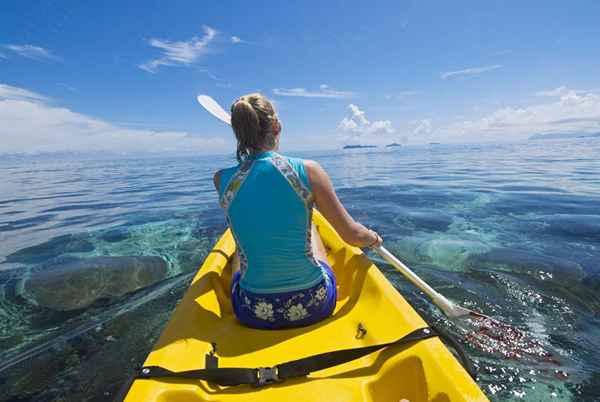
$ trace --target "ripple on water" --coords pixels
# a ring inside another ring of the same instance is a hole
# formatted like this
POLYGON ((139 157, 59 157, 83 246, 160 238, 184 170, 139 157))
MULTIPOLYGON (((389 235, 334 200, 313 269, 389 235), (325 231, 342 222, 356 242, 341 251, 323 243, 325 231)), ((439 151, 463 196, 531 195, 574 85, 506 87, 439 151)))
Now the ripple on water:
MULTIPOLYGON (((362 154, 335 152, 298 155, 318 160, 332 177, 342 199, 355 218, 384 234, 386 246, 441 292, 461 304, 510 323, 560 356, 560 368, 534 359, 507 358, 510 350, 496 353, 502 342, 486 353, 472 343, 418 291, 389 266, 382 265, 386 275, 427 321, 440 324, 459 337, 481 370, 478 382, 493 401, 518 400, 598 400, 600 395, 600 296, 600 247, 598 235, 600 192, 600 142, 564 146, 563 142, 509 145, 448 146, 422 149, 407 147, 399 152, 370 152, 362 154)), ((10 258, 0 266, 0 362, 50 341, 52 346, 34 359, 24 360, 2 373, 3 384, 15 384, 6 400, 60 400, 65 394, 79 400, 106 400, 133 365, 141 363, 187 285, 167 286, 184 272, 194 272, 225 225, 212 188, 211 172, 235 162, 228 157, 132 159, 87 161, 0 161, 4 190, 0 197, 0 258, 10 258), (74 260, 94 259, 100 256, 157 256, 168 263, 167 277, 147 287, 70 312, 59 312, 31 304, 17 286, 43 266, 58 258, 74 260)))

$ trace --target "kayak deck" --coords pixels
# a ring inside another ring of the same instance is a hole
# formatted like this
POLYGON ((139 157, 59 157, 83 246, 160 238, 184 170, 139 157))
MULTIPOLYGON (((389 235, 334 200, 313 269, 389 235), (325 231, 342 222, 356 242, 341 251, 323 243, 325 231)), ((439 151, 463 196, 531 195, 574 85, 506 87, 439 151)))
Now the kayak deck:
MULTIPOLYGON (((334 271, 338 282, 338 298, 336 308, 331 317, 317 324, 302 328, 272 331, 252 329, 242 326, 233 315, 229 293, 231 267, 228 262, 236 247, 229 230, 222 236, 203 264, 146 361, 145 366, 158 365, 173 371, 180 371, 204 368, 204 358, 215 342, 220 367, 270 367, 280 363, 324 352, 371 345, 393 341, 427 324, 385 278, 375 265, 357 248, 347 245, 324 218, 315 211, 314 221, 328 251, 328 260, 334 271), (363 337, 357 336, 359 323, 367 330, 363 337)), ((129 402, 146 401, 176 402, 191 401, 395 401, 487 401, 485 395, 438 338, 431 338, 406 346, 390 347, 350 362, 314 373, 307 377, 258 388, 246 385, 222 387, 197 380, 165 379, 139 379, 133 382, 125 401, 129 402)))

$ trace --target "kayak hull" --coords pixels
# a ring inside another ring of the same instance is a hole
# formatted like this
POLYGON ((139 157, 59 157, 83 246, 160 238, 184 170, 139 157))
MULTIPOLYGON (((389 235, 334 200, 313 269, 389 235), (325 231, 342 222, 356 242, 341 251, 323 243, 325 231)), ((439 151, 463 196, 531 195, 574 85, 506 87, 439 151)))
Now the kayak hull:
MULTIPOLYGON (((427 325, 360 249, 347 245, 324 218, 316 210, 313 219, 328 251, 328 260, 334 271, 338 284, 338 299, 334 313, 330 318, 309 327, 281 330, 260 330, 244 327, 236 319, 232 311, 229 289, 232 273, 229 261, 235 250, 235 244, 230 232, 226 231, 206 259, 147 359, 144 366, 161 366, 172 371, 182 371, 204 368, 204 356, 212 350, 211 344, 215 343, 220 367, 270 367, 281 363, 324 352, 390 342, 427 325), (360 324, 366 333, 357 330, 360 324)), ((295 379, 260 388, 245 385, 229 387, 221 387, 198 380, 166 379, 138 379, 133 382, 125 398, 126 402, 149 401, 173 402, 194 401, 378 401, 488 401, 481 390, 441 341, 431 337, 408 346, 394 346, 338 366, 316 372, 305 378, 295 379)))

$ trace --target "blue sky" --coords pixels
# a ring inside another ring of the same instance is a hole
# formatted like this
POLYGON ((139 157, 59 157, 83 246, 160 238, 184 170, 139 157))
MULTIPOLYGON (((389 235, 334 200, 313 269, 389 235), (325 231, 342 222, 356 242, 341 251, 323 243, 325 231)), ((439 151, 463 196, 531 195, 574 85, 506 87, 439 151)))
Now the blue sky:
POLYGON ((0 11, 0 152, 77 151, 167 151, 226 152, 235 145, 229 129, 203 111, 194 100, 198 93, 208 93, 226 107, 241 94, 259 90, 275 101, 284 125, 283 149, 332 149, 348 143, 383 144, 398 140, 406 144, 521 140, 534 133, 577 132, 600 132, 600 2, 595 1, 461 2, 380 1, 376 2, 205 2, 197 1, 106 1, 100 2, 2 1, 0 11))

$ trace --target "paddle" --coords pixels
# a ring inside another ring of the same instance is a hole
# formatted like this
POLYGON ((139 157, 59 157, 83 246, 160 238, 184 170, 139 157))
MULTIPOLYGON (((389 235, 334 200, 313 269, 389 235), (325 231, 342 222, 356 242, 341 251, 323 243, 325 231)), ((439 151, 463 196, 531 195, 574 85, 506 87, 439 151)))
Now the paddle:
POLYGON ((229 114, 211 97, 207 95, 198 95, 197 100, 202 106, 214 116, 229 125, 231 125, 231 118, 229 114))
MULTIPOLYGON (((427 295, 435 305, 441 309, 445 315, 460 327, 466 330, 464 319, 468 319, 469 323, 472 324, 474 333, 468 334, 468 339, 475 345, 488 352, 495 350, 507 357, 519 357, 525 355, 531 356, 549 361, 556 362, 551 353, 547 352, 537 340, 527 340, 522 332, 508 324, 501 322, 483 314, 460 306, 452 302, 435 290, 403 263, 382 246, 373 248, 377 253, 400 272, 407 279, 427 295)), ((209 113, 231 126, 231 117, 213 98, 207 95, 199 95, 196 99, 209 113)))

